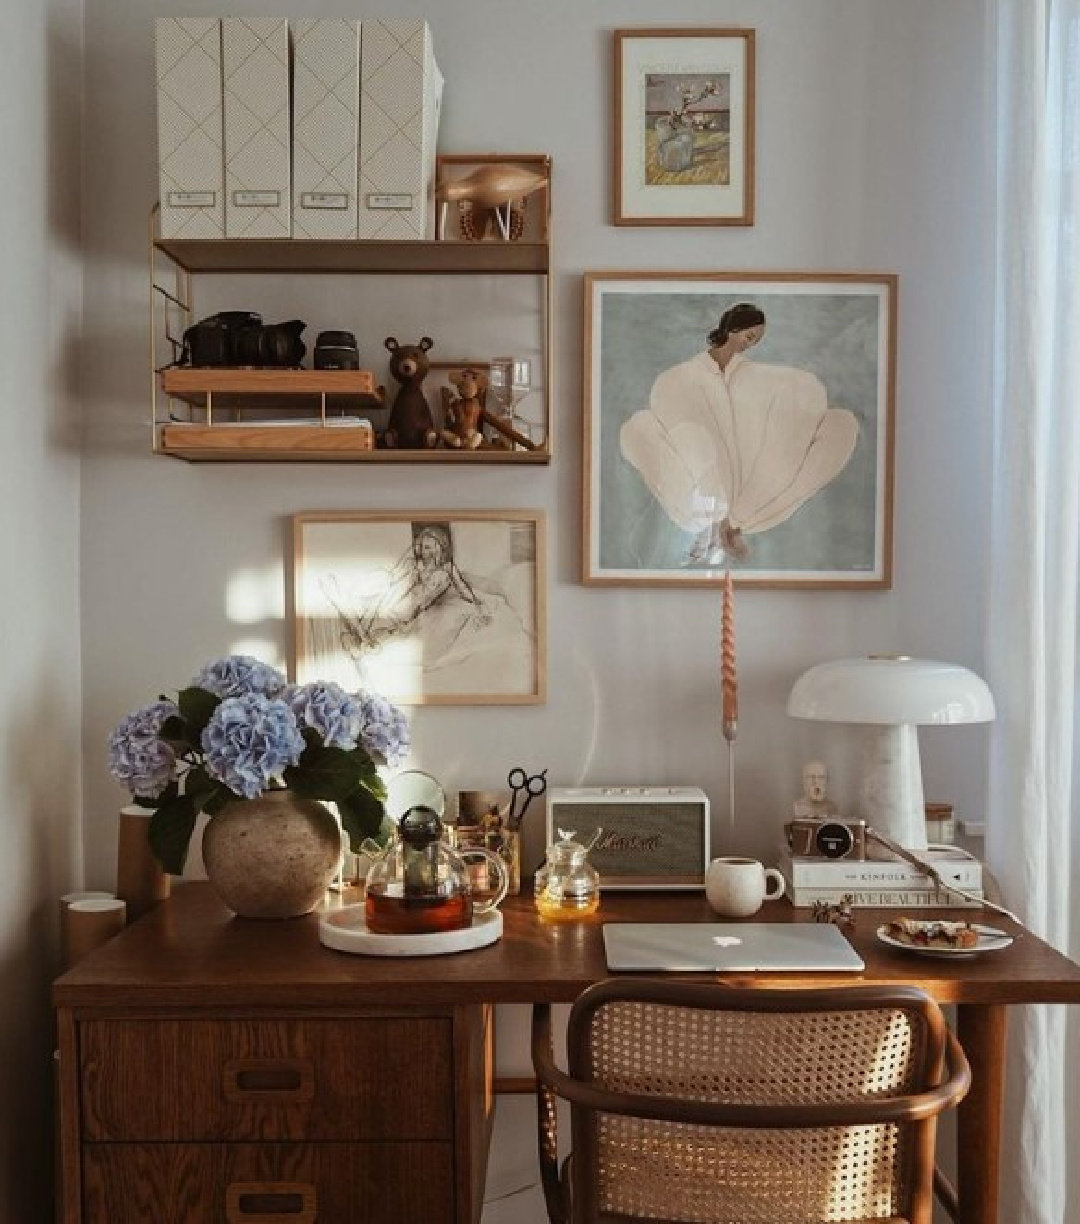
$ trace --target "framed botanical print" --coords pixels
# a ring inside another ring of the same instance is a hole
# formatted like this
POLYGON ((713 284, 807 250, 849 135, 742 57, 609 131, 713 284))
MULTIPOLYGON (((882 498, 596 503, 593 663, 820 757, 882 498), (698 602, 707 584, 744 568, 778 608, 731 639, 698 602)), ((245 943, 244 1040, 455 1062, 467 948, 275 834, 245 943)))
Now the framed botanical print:
POLYGON ((887 588, 891 585, 892 490, 897 278, 891 274, 732 272, 669 273, 597 272, 585 276, 585 448, 584 582, 599 585, 715 586, 729 569, 740 586, 887 588))
POLYGON ((367 687, 399 704, 522 704, 546 700, 545 521, 540 511, 323 512, 293 516, 294 559, 291 598, 294 678, 300 683, 315 679, 336 681, 348 690, 367 687))
POLYGON ((754 31, 747 29, 623 29, 615 31, 614 224, 632 226, 720 225, 747 226, 754 224, 754 31))

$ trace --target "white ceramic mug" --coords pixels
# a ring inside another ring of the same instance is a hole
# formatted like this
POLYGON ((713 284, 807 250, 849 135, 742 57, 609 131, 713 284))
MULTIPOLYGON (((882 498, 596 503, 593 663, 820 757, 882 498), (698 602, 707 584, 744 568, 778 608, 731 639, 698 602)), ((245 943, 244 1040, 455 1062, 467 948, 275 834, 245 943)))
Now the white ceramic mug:
POLYGON ((736 918, 749 917, 760 909, 764 901, 780 899, 785 893, 785 880, 776 868, 765 868, 760 861, 742 857, 719 857, 710 862, 705 875, 705 888, 707 900, 714 911, 722 916, 736 918), (767 884, 772 879, 775 887, 770 891, 767 884))

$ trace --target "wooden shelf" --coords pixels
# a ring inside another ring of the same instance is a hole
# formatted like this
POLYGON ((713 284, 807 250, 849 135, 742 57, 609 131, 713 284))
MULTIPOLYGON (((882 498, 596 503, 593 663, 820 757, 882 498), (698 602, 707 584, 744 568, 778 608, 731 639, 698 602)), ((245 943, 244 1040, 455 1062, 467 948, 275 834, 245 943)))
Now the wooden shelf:
POLYGON ((205 425, 173 424, 161 428, 161 453, 193 461, 294 461, 301 458, 332 461, 352 460, 373 454, 374 436, 372 430, 364 428, 314 425, 205 425))
POLYGON ((463 241, 410 241, 283 239, 157 239, 153 245, 189 273, 274 273, 491 274, 546 274, 549 269, 549 245, 543 242, 463 241))
POLYGON ((193 462, 335 462, 469 464, 521 464, 542 465, 551 462, 547 450, 525 451, 484 450, 480 451, 372 449, 373 433, 360 428, 330 425, 191 424, 175 423, 162 426, 159 432, 158 453, 193 462))
POLYGON ((290 407, 296 404, 317 405, 325 394, 328 405, 377 408, 384 405, 384 392, 370 371, 282 369, 194 368, 170 368, 161 373, 161 385, 165 394, 198 407, 205 407, 208 394, 213 395, 214 407, 290 407), (273 399, 271 404, 266 403, 267 396, 273 399))

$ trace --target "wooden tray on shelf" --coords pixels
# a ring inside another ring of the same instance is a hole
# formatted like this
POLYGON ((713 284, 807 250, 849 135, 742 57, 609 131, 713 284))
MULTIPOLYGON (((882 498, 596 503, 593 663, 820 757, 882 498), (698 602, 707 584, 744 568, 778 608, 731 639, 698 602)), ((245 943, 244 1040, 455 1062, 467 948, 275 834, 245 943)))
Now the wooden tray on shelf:
POLYGON ((161 381, 163 393, 198 407, 206 407, 208 395, 212 395, 214 407, 288 407, 300 404, 317 406, 325 394, 328 406, 378 408, 383 406, 384 393, 371 371, 314 370, 296 369, 175 368, 162 371, 161 381))

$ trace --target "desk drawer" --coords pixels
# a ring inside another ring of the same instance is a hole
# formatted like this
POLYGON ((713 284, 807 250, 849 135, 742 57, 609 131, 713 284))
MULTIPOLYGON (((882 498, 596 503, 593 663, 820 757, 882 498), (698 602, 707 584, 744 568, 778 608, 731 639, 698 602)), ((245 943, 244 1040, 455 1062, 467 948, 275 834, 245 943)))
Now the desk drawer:
POLYGON ((448 1140, 452 1134, 452 1026, 449 1017, 292 1020, 285 1019, 88 1021, 79 1026, 83 1137, 90 1141, 285 1141, 448 1140))
POLYGON ((338 1224, 450 1224, 455 1219, 452 1156, 450 1144, 349 1144, 307 1145, 127 1144, 84 1145, 83 1224, 338 1224))

